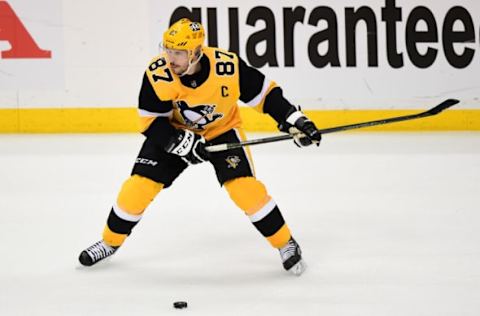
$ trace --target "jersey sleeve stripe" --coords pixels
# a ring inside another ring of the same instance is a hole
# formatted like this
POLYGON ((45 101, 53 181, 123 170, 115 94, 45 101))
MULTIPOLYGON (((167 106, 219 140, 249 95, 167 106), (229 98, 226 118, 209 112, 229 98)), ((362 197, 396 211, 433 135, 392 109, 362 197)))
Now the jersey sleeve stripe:
POLYGON ((171 117, 173 113, 173 110, 171 110, 167 112, 161 113, 157 112, 153 112, 141 109, 138 109, 139 116, 142 117, 171 117))
POLYGON ((261 102, 265 97, 269 89, 271 81, 270 81, 265 78, 264 77, 262 88, 259 94, 256 96, 251 100, 247 102, 243 102, 247 105, 251 107, 254 107, 261 103, 261 102))

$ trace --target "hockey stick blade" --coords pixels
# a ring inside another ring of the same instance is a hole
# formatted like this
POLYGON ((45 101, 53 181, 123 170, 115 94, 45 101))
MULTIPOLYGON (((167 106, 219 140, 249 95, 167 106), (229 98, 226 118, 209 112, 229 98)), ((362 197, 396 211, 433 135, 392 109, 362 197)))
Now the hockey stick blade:
POLYGON ((448 99, 434 107, 429 110, 415 114, 384 119, 353 124, 323 129, 318 130, 322 134, 326 134, 336 132, 349 130, 380 125, 388 124, 403 121, 410 120, 432 116, 438 114, 444 110, 460 102, 459 100, 453 99, 448 99))
MULTIPOLYGON (((393 123, 403 121, 416 119, 436 115, 448 108, 460 102, 458 99, 448 99, 429 110, 415 114, 384 119, 352 124, 322 129, 318 129, 321 134, 325 134, 362 128, 393 123)), ((294 136, 288 135, 283 135, 258 139, 243 141, 239 143, 230 143, 206 146, 206 150, 210 152, 216 152, 248 146, 269 143, 291 139, 294 136)))
POLYGON ((450 99, 446 100, 440 104, 431 109, 425 112, 428 113, 431 115, 435 115, 450 107, 459 103, 460 101, 456 99, 450 99))

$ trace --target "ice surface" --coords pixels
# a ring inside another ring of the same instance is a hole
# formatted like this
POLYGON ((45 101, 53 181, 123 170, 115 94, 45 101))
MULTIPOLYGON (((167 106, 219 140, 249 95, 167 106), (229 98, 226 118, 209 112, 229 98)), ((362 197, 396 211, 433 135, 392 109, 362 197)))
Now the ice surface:
POLYGON ((302 246, 309 269, 300 279, 282 271, 278 252, 269 246, 218 185, 212 167, 206 164, 189 168, 170 189, 163 191, 150 207, 130 238, 111 260, 91 268, 79 268, 77 258, 80 251, 99 239, 110 208, 124 179, 128 176, 142 140, 139 135, 0 135, 0 315, 187 315, 322 315, 407 316, 480 315, 480 133, 423 133, 397 134, 345 133, 325 136, 321 148, 297 149, 293 144, 283 142, 252 147, 258 178, 262 180, 280 207, 296 239, 302 246), (188 310, 174 310, 172 304, 180 299, 189 302, 188 310))

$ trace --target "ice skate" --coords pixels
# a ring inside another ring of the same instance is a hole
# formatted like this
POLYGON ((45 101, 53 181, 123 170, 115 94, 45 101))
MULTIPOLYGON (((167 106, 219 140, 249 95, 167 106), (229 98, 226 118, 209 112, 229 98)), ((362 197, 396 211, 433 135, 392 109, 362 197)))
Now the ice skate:
POLYGON ((119 247, 113 247, 108 245, 102 240, 97 242, 80 253, 79 259, 80 263, 84 266, 91 266, 100 261, 112 255, 116 252, 119 247))
POLYGON ((299 277, 306 269, 306 265, 301 255, 301 250, 297 242, 292 238, 288 242, 284 247, 279 249, 280 254, 282 261, 284 269, 293 274, 299 277))

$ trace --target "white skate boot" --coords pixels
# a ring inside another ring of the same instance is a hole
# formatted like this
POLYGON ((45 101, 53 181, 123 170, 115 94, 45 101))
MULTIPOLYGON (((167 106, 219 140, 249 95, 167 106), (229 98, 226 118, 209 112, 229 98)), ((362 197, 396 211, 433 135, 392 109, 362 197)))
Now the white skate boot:
POLYGON ((100 261, 114 254, 119 247, 113 247, 108 245, 102 240, 97 242, 80 253, 79 259, 80 263, 85 266, 91 266, 100 261))
POLYGON ((283 266, 287 271, 299 277, 306 269, 306 265, 301 255, 301 250, 297 242, 292 237, 284 247, 279 249, 280 255, 282 260, 283 266))

